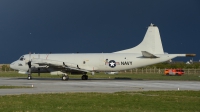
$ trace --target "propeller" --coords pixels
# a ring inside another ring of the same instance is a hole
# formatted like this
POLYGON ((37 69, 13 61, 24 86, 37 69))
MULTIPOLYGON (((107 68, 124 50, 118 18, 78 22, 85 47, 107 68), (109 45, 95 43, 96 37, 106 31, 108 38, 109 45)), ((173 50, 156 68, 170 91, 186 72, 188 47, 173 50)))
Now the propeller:
POLYGON ((29 52, 29 58, 28 65, 29 69, 28 72, 29 70, 29 75, 31 75, 31 52, 29 52))
POLYGON ((38 68, 38 76, 40 76, 40 68, 38 68))
MULTIPOLYGON (((29 70, 29 75, 31 75, 31 66, 32 68, 31 59, 31 52, 29 52, 29 60, 27 64, 28 64, 29 69, 28 72, 29 70)), ((40 68, 38 66, 38 76, 40 76, 40 68)), ((38 54, 38 58, 40 58, 40 54, 38 54)))
MULTIPOLYGON (((40 68, 38 68, 38 76, 40 76, 40 68)), ((38 54, 38 58, 40 58, 40 54, 38 54)))
POLYGON ((29 69, 29 74, 31 74, 31 63, 30 59, 28 63, 29 69))

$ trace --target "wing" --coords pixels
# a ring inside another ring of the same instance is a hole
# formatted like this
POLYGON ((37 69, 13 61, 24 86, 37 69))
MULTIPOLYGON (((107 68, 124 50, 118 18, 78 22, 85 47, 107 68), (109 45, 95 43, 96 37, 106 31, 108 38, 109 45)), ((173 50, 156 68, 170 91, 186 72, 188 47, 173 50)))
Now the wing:
POLYGON ((48 67, 52 67, 63 68, 65 69, 78 71, 85 72, 91 72, 91 71, 84 69, 79 68, 78 64, 70 63, 62 61, 53 60, 45 59, 35 58, 33 59, 32 60, 33 65, 34 64, 38 64, 40 66, 44 67, 44 66, 48 67))
POLYGON ((64 61, 63 63, 63 66, 67 69, 79 71, 86 72, 91 72, 91 71, 84 69, 79 68, 78 64, 76 67, 66 65, 64 61))

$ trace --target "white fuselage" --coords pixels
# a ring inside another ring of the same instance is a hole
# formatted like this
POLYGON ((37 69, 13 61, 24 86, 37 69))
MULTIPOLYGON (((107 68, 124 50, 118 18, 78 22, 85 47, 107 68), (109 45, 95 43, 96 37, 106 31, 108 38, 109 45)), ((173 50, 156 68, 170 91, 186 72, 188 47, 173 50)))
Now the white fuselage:
MULTIPOLYGON (((153 64, 157 63, 164 62, 171 59, 176 57, 180 55, 172 54, 166 54, 158 55, 161 57, 157 58, 146 58, 141 55, 143 54, 129 53, 84 53, 86 54, 79 53, 81 54, 77 53, 75 54, 31 54, 31 57, 27 54, 28 55, 24 55, 24 60, 18 60, 12 63, 11 65, 14 69, 22 71, 26 71, 28 70, 28 66, 27 63, 29 60, 30 57, 31 59, 31 60, 36 59, 50 60, 62 66, 62 64, 64 61, 66 65, 76 67, 78 66, 79 68, 84 69, 91 71, 117 71, 129 69, 136 68, 153 64), (114 63, 111 62, 115 61, 114 62, 114 63), (21 65, 21 66, 18 65, 22 64, 21 65)), ((32 65, 36 67, 40 67, 36 64, 35 65, 33 61, 32 64, 32 65)), ((48 71, 51 72, 51 70, 48 71)))

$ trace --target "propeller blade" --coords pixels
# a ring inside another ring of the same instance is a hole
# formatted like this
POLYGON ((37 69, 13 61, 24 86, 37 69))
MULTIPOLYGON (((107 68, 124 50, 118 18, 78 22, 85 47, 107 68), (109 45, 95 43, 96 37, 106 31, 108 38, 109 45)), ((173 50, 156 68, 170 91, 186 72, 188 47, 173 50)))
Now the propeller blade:
POLYGON ((29 68, 29 74, 31 74, 31 68, 29 68))
POLYGON ((29 70, 29 74, 31 74, 31 61, 29 61, 28 64, 29 70))
POLYGON ((29 52, 29 61, 31 61, 31 52, 29 52))
POLYGON ((31 61, 29 61, 28 64, 29 68, 31 68, 31 61))
POLYGON ((28 64, 29 70, 28 69, 29 72, 29 76, 31 73, 31 52, 29 52, 29 60, 27 64, 28 64))
POLYGON ((38 68, 38 76, 40 76, 40 68, 38 68))

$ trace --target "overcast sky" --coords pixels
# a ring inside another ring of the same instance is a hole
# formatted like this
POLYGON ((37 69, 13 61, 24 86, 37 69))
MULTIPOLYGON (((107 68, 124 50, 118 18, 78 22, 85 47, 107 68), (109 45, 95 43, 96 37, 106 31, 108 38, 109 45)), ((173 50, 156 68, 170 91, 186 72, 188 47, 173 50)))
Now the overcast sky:
MULTIPOLYGON (((159 27, 163 45, 164 51, 170 53, 196 53, 197 55, 193 60, 200 60, 200 0, 0 0, 0 63, 10 63, 18 59, 22 55, 30 52, 35 53, 74 53, 78 52, 83 53, 99 53, 103 52, 107 53, 121 50, 133 47, 140 43, 142 40, 150 23, 153 23, 159 27)), ((181 60, 185 61, 191 58, 179 58, 176 60, 181 60)))

